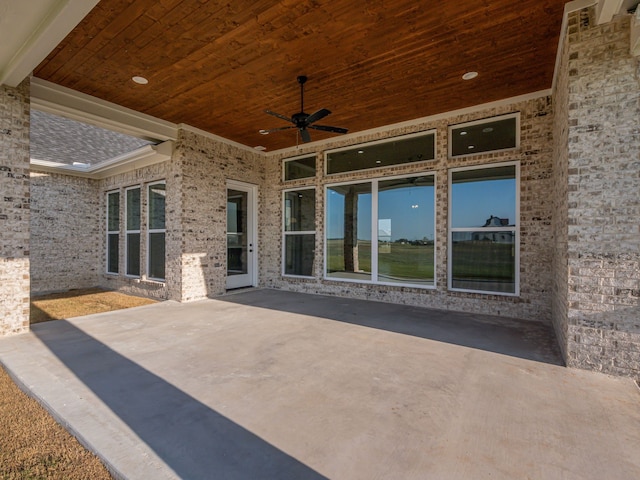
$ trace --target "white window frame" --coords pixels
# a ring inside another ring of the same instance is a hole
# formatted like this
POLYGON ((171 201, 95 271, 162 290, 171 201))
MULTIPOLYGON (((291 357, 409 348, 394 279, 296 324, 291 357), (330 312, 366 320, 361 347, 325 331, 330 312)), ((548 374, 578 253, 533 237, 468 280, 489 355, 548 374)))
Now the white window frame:
POLYGON ((448 126, 448 135, 447 150, 448 158, 463 158, 473 156, 488 154, 496 152, 507 152, 516 150, 520 147, 521 131, 520 111, 517 112, 490 117, 468 122, 461 123, 448 126), (457 129, 467 127, 508 119, 509 118, 516 118, 515 133, 515 139, 516 143, 514 147, 477 152, 473 152, 466 154, 453 156, 452 153, 453 142, 452 135, 453 129, 457 129))
POLYGON ((394 176, 385 176, 364 180, 348 181, 326 184, 324 192, 324 223, 325 227, 323 253, 323 279, 329 281, 378 285, 384 286, 401 287, 432 290, 437 288, 437 252, 438 248, 437 241, 437 176, 434 170, 394 176), (411 283, 391 282, 378 281, 378 185, 380 181, 416 177, 418 176, 432 176, 434 181, 433 193, 434 241, 433 264, 434 268, 433 285, 423 285, 411 283), (328 224, 328 203, 329 188, 337 186, 365 184, 366 182, 371 184, 372 205, 371 210, 371 223, 372 227, 371 238, 371 280, 340 278, 327 276, 328 224))
MULTIPOLYGON (((286 252, 286 236, 305 235, 314 235, 314 266, 315 264, 316 253, 317 230, 301 231, 286 231, 286 224, 285 220, 286 216, 286 193, 304 190, 314 190, 316 196, 317 194, 317 190, 315 186, 307 186, 299 188, 290 188, 282 191, 282 222, 281 226, 283 235, 282 237, 281 268, 281 273, 283 277, 294 278, 315 278, 312 267, 312 276, 303 275, 285 274, 286 252)), ((317 213, 314 209, 314 225, 317 217, 317 213)), ((317 197, 316 198, 316 205, 317 203, 317 197)))
POLYGON ((120 248, 118 248, 118 272, 113 272, 109 270, 110 258, 109 245, 109 239, 110 235, 117 234, 118 236, 118 244, 120 244, 121 232, 120 234, 121 218, 121 200, 122 196, 120 191, 118 188, 117 190, 106 191, 106 224, 105 228, 106 232, 106 259, 105 272, 110 275, 119 275, 120 265, 120 248), (118 221, 118 230, 109 230, 109 221, 110 209, 109 196, 113 194, 117 194, 119 198, 118 221))
POLYGON ((429 129, 431 130, 422 131, 410 134, 395 136, 375 141, 368 142, 327 150, 324 153, 324 163, 323 172, 326 177, 333 177, 347 175, 351 175, 362 172, 373 172, 395 167, 411 165, 422 165, 427 162, 435 162, 437 159, 438 146, 437 141, 437 129, 429 129), (366 148, 376 145, 423 136, 427 136, 432 134, 434 138, 434 158, 422 160, 414 162, 398 163, 398 164, 369 168, 329 174, 328 171, 328 155, 332 153, 337 153, 343 151, 354 150, 359 147, 366 148))
MULTIPOLYGON (((165 228, 161 229, 151 229, 151 223, 150 219, 151 211, 151 197, 149 193, 150 188, 155 185, 165 185, 165 215, 166 213, 166 180, 162 180, 146 184, 147 210, 147 216, 146 220, 147 224, 146 243, 146 265, 147 279, 163 283, 167 280, 164 278, 151 277, 149 273, 151 270, 150 266, 151 262, 150 245, 151 234, 156 233, 165 233, 165 250, 166 248, 166 215, 165 218, 165 228)), ((166 276, 166 253, 165 255, 165 278, 166 276)))
POLYGON ((520 188, 520 161, 505 162, 477 165, 476 166, 452 168, 448 170, 448 224, 449 228, 448 235, 448 240, 447 277, 447 287, 450 291, 514 297, 520 296, 520 188), (479 227, 459 227, 455 228, 451 227, 452 223, 452 204, 453 200, 452 187, 452 181, 453 173, 461 171, 480 170, 503 167, 507 166, 515 166, 515 187, 516 191, 515 198, 515 226, 511 227, 491 227, 491 231, 503 231, 514 232, 515 264, 515 280, 514 293, 506 292, 497 292, 485 290, 462 289, 452 287, 453 276, 452 273, 452 236, 453 232, 477 231, 479 227))
POLYGON ((286 183, 299 181, 300 182, 308 181, 316 178, 318 171, 317 165, 318 161, 316 153, 310 153, 308 154, 300 155, 293 157, 288 157, 283 159, 282 164, 281 179, 286 183), (315 162, 315 170, 314 175, 297 179, 286 180, 286 164, 289 162, 307 158, 310 158, 313 157, 315 162))
POLYGON ((124 193, 125 200, 124 217, 125 242, 124 257, 125 270, 124 275, 130 278, 141 278, 142 272, 142 262, 140 262, 140 274, 138 275, 128 274, 128 259, 129 241, 128 234, 141 234, 142 222, 142 212, 140 210, 140 228, 136 230, 128 230, 128 191, 137 189, 140 190, 140 209, 142 210, 142 203, 143 202, 142 195, 143 190, 141 185, 126 187, 124 193))

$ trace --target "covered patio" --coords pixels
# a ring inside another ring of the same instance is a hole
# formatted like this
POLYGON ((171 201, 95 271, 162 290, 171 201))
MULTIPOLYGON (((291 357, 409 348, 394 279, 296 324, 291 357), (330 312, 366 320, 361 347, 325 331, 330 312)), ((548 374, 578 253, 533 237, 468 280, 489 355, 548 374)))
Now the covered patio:
POLYGON ((117 478, 163 478, 333 478, 348 479, 401 478, 511 479, 515 478, 624 479, 640 477, 640 393, 633 380, 564 368, 551 327, 535 322, 266 289, 253 289, 212 299, 185 304, 170 301, 139 308, 34 325, 29 333, 0 339, 0 361, 16 380, 105 461, 117 478))

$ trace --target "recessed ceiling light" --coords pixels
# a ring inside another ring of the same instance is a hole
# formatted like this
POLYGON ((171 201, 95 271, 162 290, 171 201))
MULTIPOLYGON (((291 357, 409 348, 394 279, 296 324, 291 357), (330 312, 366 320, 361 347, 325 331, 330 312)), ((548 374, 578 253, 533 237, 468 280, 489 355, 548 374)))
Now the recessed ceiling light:
POLYGON ((260 146, 255 146, 254 149, 260 151, 265 151, 266 149, 266 147, 262 146, 258 145, 260 146))
POLYGON ((493 131, 494 129, 491 127, 487 127, 482 130, 483 133, 489 133, 493 131))
POLYGON ((268 135, 269 133, 269 131, 264 129, 260 129, 262 130, 259 130, 259 133, 263 135, 268 135))
POLYGON ((458 134, 463 135, 467 135, 467 131, 462 131, 458 134))
POLYGON ((358 152, 358 154, 362 154, 365 152, 362 150, 358 150, 357 154, 358 152))
POLYGON ((462 79, 465 80, 470 80, 475 78, 478 76, 478 72, 474 71, 470 71, 463 74, 462 79))
POLYGON ((469 144, 468 149, 473 149, 476 147, 474 145, 470 145, 469 144))
POLYGON ((139 76, 133 76, 132 79, 135 83, 142 85, 145 85, 149 83, 149 82, 145 77, 139 76))
POLYGON ((376 160, 375 164, 376 163, 377 164, 381 164, 381 160, 376 160))

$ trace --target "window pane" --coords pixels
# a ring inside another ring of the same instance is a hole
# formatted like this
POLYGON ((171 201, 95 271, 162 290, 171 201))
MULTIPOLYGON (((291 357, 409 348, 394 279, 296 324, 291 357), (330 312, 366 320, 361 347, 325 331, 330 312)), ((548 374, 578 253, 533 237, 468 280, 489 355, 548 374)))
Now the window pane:
POLYGON ((315 234, 302 234, 300 235, 285 235, 285 274, 291 275, 312 276, 315 250, 315 234))
POLYGON ((384 181, 379 182, 378 207, 378 281, 383 282, 412 283, 434 285, 434 184, 433 175, 384 181))
POLYGON ((165 194, 166 192, 164 184, 155 184, 149 186, 149 229, 165 229, 165 194))
POLYGON ((315 189, 308 189, 304 190, 285 192, 285 204, 284 208, 285 218, 285 231, 311 231, 315 230, 315 189))
POLYGON ((120 196, 118 192, 108 193, 108 227, 107 227, 109 231, 118 231, 120 227, 119 226, 119 204, 120 196))
POLYGON ((310 157, 293 160, 285 160, 284 167, 284 177, 285 181, 313 177, 316 175, 316 159, 315 155, 310 157))
POLYGON ((451 216, 453 228, 461 228, 495 226, 511 226, 516 224, 516 167, 512 165, 504 167, 468 170, 452 173, 452 209, 451 216))
POLYGON ((328 187, 327 194, 327 277, 371 280, 371 183, 328 187))
POLYGON ((488 230, 473 232, 452 232, 452 287, 462 289, 509 293, 515 293, 515 231, 494 231, 488 230))
POLYGON ((107 271, 110 273, 118 273, 119 269, 119 234, 108 234, 107 267, 107 271))
POLYGON ((165 233, 151 233, 149 236, 149 270, 148 275, 150 278, 161 279, 165 279, 165 233))
POLYGON ((127 275, 140 276, 140 233, 128 233, 126 237, 127 243, 127 275))
POLYGON ((481 123, 472 125, 462 125, 451 128, 451 152, 452 156, 468 155, 483 152, 512 148, 516 148, 516 117, 510 117, 481 123))
POLYGON ((127 190, 127 230, 140 230, 140 188, 127 190))
POLYGON ((332 174, 402 164, 431 160, 435 159, 434 133, 406 138, 400 138, 382 143, 370 145, 361 145, 352 149, 335 152, 328 152, 327 157, 327 173, 332 174))

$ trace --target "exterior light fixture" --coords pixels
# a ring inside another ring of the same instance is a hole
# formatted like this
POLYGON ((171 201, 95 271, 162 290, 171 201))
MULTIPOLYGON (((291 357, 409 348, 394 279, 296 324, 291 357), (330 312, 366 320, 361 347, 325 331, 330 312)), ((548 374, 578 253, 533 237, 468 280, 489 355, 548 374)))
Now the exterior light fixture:
POLYGON ((463 74, 462 79, 465 80, 470 80, 475 78, 478 76, 478 72, 474 71, 470 71, 463 74))
POLYGON ((144 78, 146 77, 138 76, 133 76, 132 79, 132 81, 136 83, 141 85, 145 85, 149 83, 148 79, 144 78))

